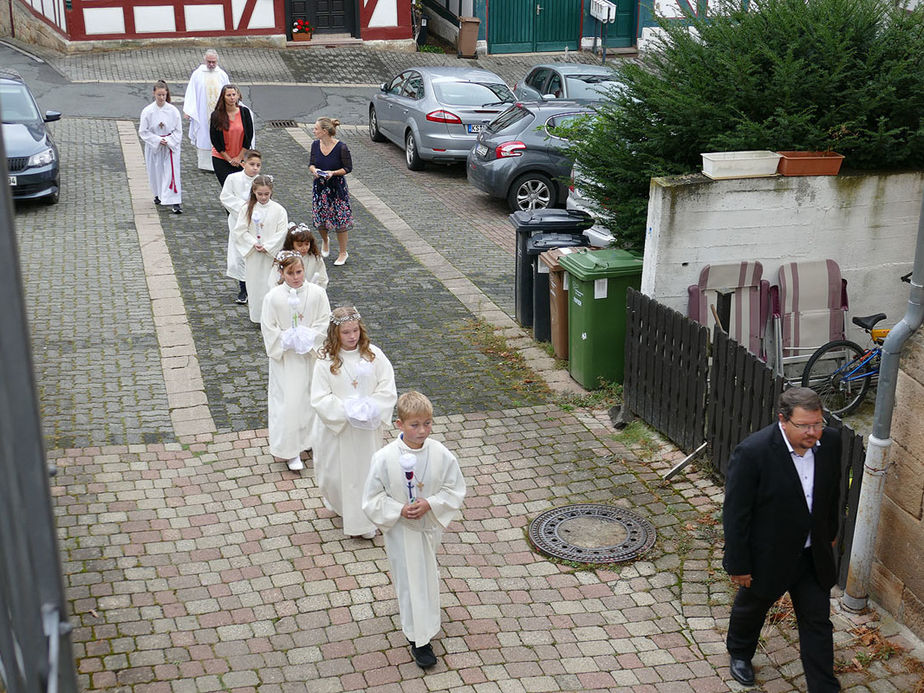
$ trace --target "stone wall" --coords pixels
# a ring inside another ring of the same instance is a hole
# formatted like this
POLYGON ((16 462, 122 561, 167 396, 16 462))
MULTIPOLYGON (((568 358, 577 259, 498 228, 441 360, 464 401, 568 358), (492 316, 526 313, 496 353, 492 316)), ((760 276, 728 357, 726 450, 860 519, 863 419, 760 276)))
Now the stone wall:
MULTIPOLYGON (((686 315, 688 286, 696 283, 703 265, 758 260, 763 264, 765 278, 775 285, 778 268, 786 262, 835 259, 848 283, 851 316, 885 312, 890 318, 885 324, 895 324, 904 313, 908 293, 898 277, 911 269, 924 184, 924 172, 886 174, 755 178, 711 180, 702 175, 652 179, 641 291, 686 315)), ((865 333, 851 325, 847 336, 866 344, 865 333)))
POLYGON ((889 455, 890 466, 888 471, 878 533, 876 553, 871 579, 871 593, 874 599, 919 636, 924 637, 924 514, 924 407, 924 334, 919 330, 907 344, 902 359, 896 390, 896 403, 891 432, 893 442, 889 455))

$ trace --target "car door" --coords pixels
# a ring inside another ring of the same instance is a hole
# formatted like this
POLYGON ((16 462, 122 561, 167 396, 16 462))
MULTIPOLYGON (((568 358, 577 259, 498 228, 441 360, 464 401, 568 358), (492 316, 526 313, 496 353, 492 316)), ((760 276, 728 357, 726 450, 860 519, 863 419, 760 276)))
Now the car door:
POLYGON ((377 111, 379 129, 386 137, 396 143, 400 143, 403 139, 398 122, 400 110, 396 102, 400 95, 402 87, 408 75, 408 70, 396 76, 387 84, 376 100, 379 107, 377 111))
POLYGON ((523 81, 516 86, 516 95, 520 100, 535 101, 541 100, 542 91, 548 79, 551 69, 539 67, 532 70, 523 81))

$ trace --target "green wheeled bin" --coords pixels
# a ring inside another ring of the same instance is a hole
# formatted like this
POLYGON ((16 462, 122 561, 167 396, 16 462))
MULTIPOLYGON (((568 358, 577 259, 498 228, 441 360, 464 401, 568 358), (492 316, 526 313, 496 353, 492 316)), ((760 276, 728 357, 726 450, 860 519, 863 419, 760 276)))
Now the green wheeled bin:
POLYGON ((624 347, 626 332, 626 296, 628 287, 639 288, 641 283, 642 259, 618 247, 569 255, 559 258, 559 265, 569 274, 569 371, 572 377, 585 388, 594 389, 603 385, 600 381, 622 383, 624 373, 624 347))

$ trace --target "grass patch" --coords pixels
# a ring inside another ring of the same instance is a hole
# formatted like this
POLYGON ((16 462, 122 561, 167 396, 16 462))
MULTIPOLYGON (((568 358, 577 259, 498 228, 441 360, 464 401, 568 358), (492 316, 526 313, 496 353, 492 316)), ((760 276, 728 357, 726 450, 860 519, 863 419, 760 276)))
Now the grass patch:
POLYGON ((508 346, 505 338, 490 324, 485 320, 472 318, 463 322, 457 332, 479 351, 490 359, 497 370, 496 378, 510 390, 534 398, 550 399, 551 392, 543 379, 530 368, 519 351, 508 346))
POLYGON ((617 383, 608 383, 601 380, 599 388, 582 394, 572 393, 562 393, 558 395, 557 402, 564 410, 569 411, 576 409, 597 409, 604 408, 608 409, 622 404, 622 385, 617 383))

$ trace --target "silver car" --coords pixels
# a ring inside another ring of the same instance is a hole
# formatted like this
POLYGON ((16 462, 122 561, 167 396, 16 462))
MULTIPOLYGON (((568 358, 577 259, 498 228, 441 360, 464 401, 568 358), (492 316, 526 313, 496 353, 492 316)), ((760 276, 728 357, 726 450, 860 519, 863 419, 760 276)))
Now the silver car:
POLYGON ((517 99, 533 101, 556 99, 565 99, 582 102, 592 102, 602 100, 610 89, 622 86, 611 69, 601 65, 591 65, 568 63, 552 63, 534 66, 523 79, 519 80, 513 88, 517 99))
POLYGON ((464 162, 482 128, 515 100, 512 92, 500 77, 490 71, 460 67, 416 67, 405 70, 380 87, 380 92, 373 97, 369 106, 369 133, 372 140, 378 142, 390 140, 405 150, 407 167, 412 170, 421 170, 426 162, 449 163, 464 162))

